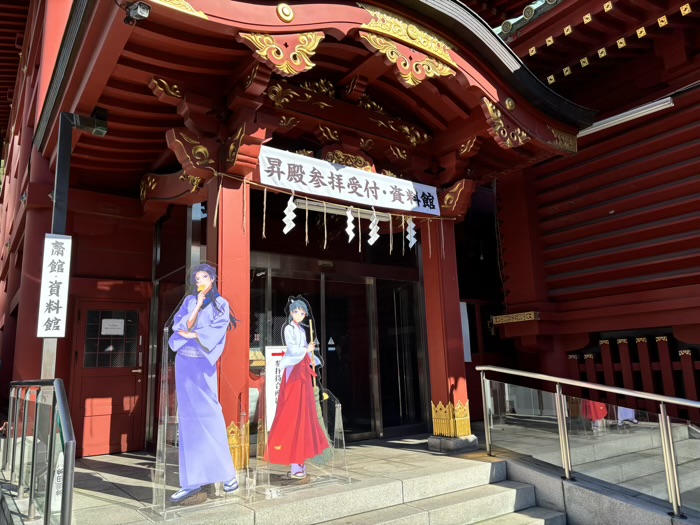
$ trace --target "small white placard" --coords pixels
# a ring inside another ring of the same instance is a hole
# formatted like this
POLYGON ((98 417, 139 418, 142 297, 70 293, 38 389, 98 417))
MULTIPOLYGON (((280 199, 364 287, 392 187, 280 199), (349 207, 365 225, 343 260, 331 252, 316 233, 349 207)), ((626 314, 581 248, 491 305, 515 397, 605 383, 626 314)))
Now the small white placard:
POLYGON ((69 285, 72 238, 69 236, 53 234, 46 234, 44 242, 44 248, 42 266, 42 276, 38 309, 37 338, 61 338, 65 336, 68 307, 68 289, 69 285))
POLYGON ((265 348, 265 357, 266 361, 265 370, 265 409, 267 430, 269 431, 275 416, 277 404, 282 378, 283 371, 280 367, 280 362, 286 351, 286 346, 269 346, 265 348))
POLYGON ((101 324, 101 335, 109 335, 124 336, 125 319, 102 319, 101 324))

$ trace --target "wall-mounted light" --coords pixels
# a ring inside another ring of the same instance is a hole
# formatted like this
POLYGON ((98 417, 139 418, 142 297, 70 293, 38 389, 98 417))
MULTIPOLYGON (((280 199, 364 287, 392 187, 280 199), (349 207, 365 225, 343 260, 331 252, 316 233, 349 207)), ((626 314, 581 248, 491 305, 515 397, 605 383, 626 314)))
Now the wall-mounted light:
POLYGON ((125 19, 124 18, 124 23, 130 25, 134 25, 138 22, 146 19, 149 17, 151 8, 149 5, 144 2, 139 1, 129 5, 125 9, 127 15, 125 19))

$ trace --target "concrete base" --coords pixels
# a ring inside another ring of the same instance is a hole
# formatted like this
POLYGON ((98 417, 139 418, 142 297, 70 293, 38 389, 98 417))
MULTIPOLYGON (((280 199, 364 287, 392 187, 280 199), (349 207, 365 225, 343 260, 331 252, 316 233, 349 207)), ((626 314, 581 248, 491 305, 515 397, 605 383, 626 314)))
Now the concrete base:
POLYGON ((456 438, 437 436, 430 436, 428 440, 428 447, 430 451, 449 453, 457 453, 466 452, 478 449, 478 439, 474 434, 464 437, 456 438))

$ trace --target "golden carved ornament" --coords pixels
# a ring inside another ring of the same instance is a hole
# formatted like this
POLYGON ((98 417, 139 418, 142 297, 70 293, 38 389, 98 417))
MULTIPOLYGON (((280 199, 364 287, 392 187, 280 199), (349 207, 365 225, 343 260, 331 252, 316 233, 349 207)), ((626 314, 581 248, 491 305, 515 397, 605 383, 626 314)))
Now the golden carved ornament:
POLYGON ((681 356, 686 355, 690 356, 692 355, 692 351, 689 349, 683 349, 678 351, 680 357, 681 356))
POLYGON ((638 337, 640 338, 636 338, 636 343, 645 343, 647 342, 647 338, 643 337, 638 337))
POLYGON ((466 437, 471 435, 469 404, 468 400, 463 404, 459 400, 455 406, 451 401, 444 406, 441 401, 436 405, 431 401, 434 435, 448 437, 466 437))
POLYGON ((403 134, 407 139, 410 144, 414 147, 418 145, 423 144, 431 140, 431 138, 427 133, 423 132, 412 126, 401 123, 397 123, 392 120, 383 120, 370 118, 370 120, 376 123, 378 127, 384 127, 403 134))
POLYGON ((249 430, 250 422, 246 422, 240 429, 233 421, 227 428, 229 450, 233 460, 235 468, 239 471, 248 467, 250 454, 249 430))
POLYGON ((586 67, 589 65, 589 61, 587 57, 583 57, 585 58, 580 59, 580 63, 582 67, 586 67))
POLYGON ((389 148, 392 153, 398 158, 404 160, 408 159, 407 158, 407 152, 393 145, 390 145, 389 148))
POLYGON ((623 338, 619 338, 621 339, 617 339, 617 343, 618 345, 623 344, 627 345, 628 344, 628 340, 623 338))
POLYGON ((152 0, 154 3, 162 5, 185 13, 194 16, 208 20, 208 16, 204 13, 193 8, 187 1, 183 0, 152 0))
POLYGON ((656 336, 656 341, 659 342, 667 342, 668 340, 667 336, 658 336, 657 338, 656 336))
POLYGON ((153 190, 157 185, 157 178, 151 175, 149 175, 141 179, 140 186, 140 197, 142 201, 145 199, 149 192, 153 190))
POLYGON ((289 23, 293 21, 295 15, 292 9, 288 4, 284 3, 280 3, 277 7, 276 12, 277 15, 280 20, 286 23, 289 23))
POLYGON ((496 316, 492 316, 492 324, 495 325, 509 324, 512 323, 530 321, 538 321, 540 318, 539 312, 529 311, 530 312, 525 312, 503 315, 496 316))
POLYGON ((160 78, 155 78, 154 76, 153 80, 157 87, 159 88, 168 95, 178 98, 182 98, 181 92, 178 86, 174 83, 171 87, 164 79, 160 78))
POLYGON ((461 145, 459 151, 459 155, 462 156, 468 154, 472 149, 476 143, 477 139, 477 136, 472 136, 468 141, 461 145))
POLYGON ((364 24, 360 27, 371 32, 381 34, 402 42, 412 48, 417 49, 436 57, 452 65, 457 67, 449 52, 452 48, 451 46, 424 28, 411 22, 406 19, 373 6, 358 4, 372 16, 372 20, 368 24, 364 24))
POLYGON ((231 139, 227 155, 227 162, 232 165, 236 163, 238 155, 245 133, 245 124, 243 124, 237 131, 235 135, 231 139))
POLYGON ((287 116, 282 116, 278 124, 282 127, 287 127, 291 128, 295 126, 299 123, 299 119, 295 117, 287 116))
POLYGON ((325 157, 325 160, 334 164, 343 165, 366 171, 372 172, 372 167, 369 162, 365 158, 343 152, 340 150, 334 150, 328 152, 325 157))
POLYGON ((577 354, 569 354, 568 357, 569 360, 577 360, 579 359, 579 355, 577 354))
POLYGON ((373 139, 360 138, 360 148, 364 150, 369 150, 373 148, 374 144, 375 144, 373 139))
POLYGON ((657 20, 659 27, 665 27, 667 24, 668 26, 668 20, 666 15, 664 15, 657 19, 657 20))
POLYGON ((310 60, 319 44, 323 39, 325 35, 319 32, 308 32, 297 35, 298 42, 292 51, 288 51, 284 46, 278 43, 274 36, 265 34, 251 33, 238 33, 241 37, 251 42, 256 49, 256 53, 264 60, 268 62, 283 76, 292 76, 311 69, 316 65, 310 60))
POLYGON ((313 82, 308 81, 301 84, 301 88, 319 94, 325 95, 331 98, 335 98, 335 92, 336 94, 335 86, 329 81, 325 79, 320 79, 319 81, 313 82))
POLYGON ((382 114, 387 114, 383 107, 378 104, 370 99, 370 97, 366 94, 364 94, 359 97, 358 105, 364 108, 374 112, 382 114))
POLYGON ((636 34, 638 38, 643 38, 647 33, 645 27, 641 27, 636 30, 636 34))
POLYGON ((515 101, 511 98, 507 98, 505 102, 506 106, 506 108, 510 111, 514 111, 516 106, 515 101))
POLYGON ((193 176, 183 174, 179 176, 179 180, 184 181, 191 185, 192 187, 191 193, 194 193, 200 189, 202 181, 201 177, 193 176))
POLYGON ((299 97, 299 94, 295 91, 289 88, 284 88, 279 84, 275 84, 268 89, 267 94, 269 99, 273 101, 275 108, 279 109, 283 109, 285 105, 291 102, 295 97, 299 97))
POLYGON ((442 208, 454 211, 456 206, 459 201, 460 196, 464 188, 465 183, 464 180, 461 180, 445 195, 443 203, 440 208, 442 208))
POLYGON ((426 77, 430 78, 442 76, 456 75, 455 71, 441 62, 431 57, 427 57, 422 60, 414 60, 404 55, 398 48, 396 43, 392 40, 375 35, 371 33, 361 33, 361 38, 365 40, 374 49, 385 55, 390 62, 397 65, 398 71, 401 78, 408 87, 413 87, 419 85, 426 77))
POLYGON ((492 122, 493 130, 501 139, 506 147, 509 148, 520 146, 529 141, 530 139, 526 132, 519 128, 509 132, 504 123, 501 112, 495 104, 486 97, 483 97, 482 99, 487 108, 492 122))
POLYGON ((691 13, 692 11, 690 4, 691 3, 688 3, 681 6, 680 11, 683 17, 691 13))
POLYGON ((599 346, 608 345, 609 345, 609 340, 599 340, 599 346))
POLYGON ((313 158, 315 156, 313 151, 312 150, 303 149, 295 151, 296 155, 297 154, 313 158))
POLYGON ((575 153, 577 152, 577 138, 576 136, 556 129, 548 126, 555 138, 555 141, 549 143, 554 146, 564 151, 575 153))
POLYGON ((389 170, 383 169, 381 172, 382 175, 388 176, 394 178, 398 178, 398 176, 394 173, 389 170))
POLYGON ((609 1, 604 4, 604 11, 607 12, 611 11, 613 8, 613 3, 610 1, 609 1))
POLYGON ((252 84, 257 74, 258 69, 260 64, 259 62, 256 62, 251 72, 245 81, 245 89, 249 88, 252 84))
POLYGON ((583 355, 584 359, 594 359, 595 357, 596 356, 592 353, 588 353, 583 355))
POLYGON ((318 129, 325 140, 330 141, 340 142, 340 137, 338 131, 334 130, 327 126, 319 125, 318 129))

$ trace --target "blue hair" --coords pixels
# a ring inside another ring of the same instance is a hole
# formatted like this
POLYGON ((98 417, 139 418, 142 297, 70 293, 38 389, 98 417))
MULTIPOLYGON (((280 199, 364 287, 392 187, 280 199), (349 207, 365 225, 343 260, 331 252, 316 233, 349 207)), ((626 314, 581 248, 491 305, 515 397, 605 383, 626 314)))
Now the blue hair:
POLYGON ((290 303, 289 310, 289 320, 292 321, 292 312, 299 309, 303 311, 307 316, 309 315, 308 308, 306 304, 303 300, 295 300, 290 303))

